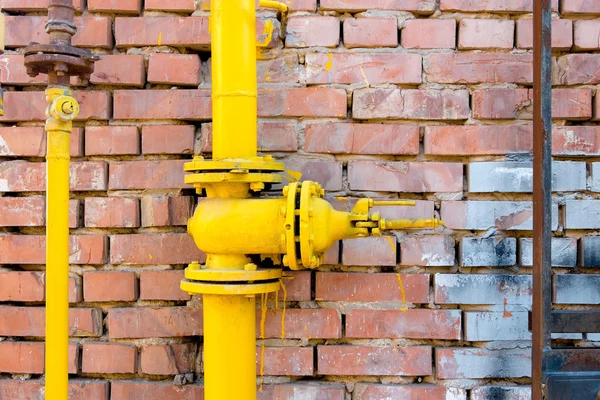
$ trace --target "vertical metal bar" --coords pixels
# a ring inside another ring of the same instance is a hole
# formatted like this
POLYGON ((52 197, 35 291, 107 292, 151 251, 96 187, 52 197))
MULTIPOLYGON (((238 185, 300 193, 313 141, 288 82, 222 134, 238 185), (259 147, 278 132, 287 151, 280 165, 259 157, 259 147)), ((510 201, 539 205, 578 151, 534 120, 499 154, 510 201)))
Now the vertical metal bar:
POLYGON ((552 301, 551 292, 552 288, 551 281, 552 276, 551 263, 551 235, 552 201, 551 197, 552 165, 552 141, 551 86, 552 82, 551 59, 551 0, 534 0, 533 18, 534 26, 534 109, 533 168, 534 177, 533 194, 533 210, 534 214, 533 225, 534 232, 533 245, 533 316, 532 333, 533 337, 532 360, 532 400, 542 400, 544 383, 546 373, 543 360, 545 351, 551 348, 550 322, 552 301))

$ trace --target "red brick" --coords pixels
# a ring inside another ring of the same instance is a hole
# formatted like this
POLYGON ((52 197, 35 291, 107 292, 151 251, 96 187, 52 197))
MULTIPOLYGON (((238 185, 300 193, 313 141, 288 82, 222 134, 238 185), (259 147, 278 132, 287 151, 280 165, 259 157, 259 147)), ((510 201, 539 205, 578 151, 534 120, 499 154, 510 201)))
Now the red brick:
POLYGON ((94 84, 103 85, 111 85, 126 86, 143 87, 145 83, 145 76, 144 57, 140 55, 115 54, 113 55, 102 55, 102 59, 94 64, 94 73, 91 75, 90 82, 94 84))
MULTIPOLYGON (((2 306, 0 309, 0 336, 39 337, 45 337, 45 307, 14 307, 2 306)), ((69 335, 77 337, 102 336, 102 311, 97 308, 70 308, 69 313, 69 335)))
POLYGON ((89 126, 85 128, 85 152, 87 156, 94 155, 135 155, 140 154, 140 138, 138 130, 136 126, 89 126))
MULTIPOLYGON (((17 399, 40 400, 44 400, 44 382, 41 380, 13 380, 5 379, 0 381, 0 395, 7 399, 17 399)), ((69 400, 107 400, 109 391, 109 383, 104 381, 71 380, 69 383, 69 400)))
POLYGON ((320 47, 337 47, 340 40, 340 22, 337 17, 321 16, 298 16, 289 18, 286 34, 285 47, 300 48, 319 46, 320 47))
POLYGON ((459 33, 458 48, 462 50, 477 49, 512 49, 514 38, 514 21, 510 20, 490 19, 461 19, 459 26, 459 33))
MULTIPOLYGON (((262 358, 263 370, 263 375, 268 376, 313 376, 313 347, 264 347, 264 357, 262 358)), ((256 373, 260 376, 261 356, 261 348, 257 347, 257 354, 256 373)))
POLYGON ((0 301, 44 301, 44 272, 23 271, 0 272, 0 301))
POLYGON ((309 180, 319 182, 326 191, 337 191, 342 189, 342 163, 338 161, 321 160, 313 159, 305 159, 291 158, 285 160, 286 168, 288 170, 302 172, 302 180, 309 180))
POLYGON ((396 238, 391 236, 373 237, 344 240, 342 243, 342 264, 353 266, 395 266, 397 257, 397 245, 396 238))
POLYGON ((532 125, 511 125, 477 126, 429 126, 425 128, 424 144, 425 154, 438 155, 498 155, 516 153, 526 153, 532 151, 532 125))
MULTIPOLYGON (((16 192, 45 191, 46 181, 46 163, 27 162, 18 160, 20 161, 7 161, 3 163, 3 167, 0 171, 0 192, 16 192)), ((86 162, 72 162, 70 165, 70 185, 72 191, 87 191, 106 190, 106 163, 103 161, 88 161, 86 162)))
POLYGON ((144 338, 167 337, 190 336, 198 336, 202 335, 202 309, 194 307, 182 306, 184 307, 148 307, 114 308, 109 309, 107 321, 109 339, 132 338, 144 338))
POLYGON ((167 46, 180 47, 188 47, 196 49, 209 49, 210 45, 210 37, 207 17, 148 17, 126 18, 117 17, 115 20, 115 37, 117 47, 167 46))
POLYGON ((436 5, 436 0, 391 0, 374 2, 371 0, 354 0, 350 1, 344 0, 323 0, 320 4, 320 9, 323 10, 350 11, 354 12, 372 9, 379 10, 410 11, 419 14, 431 14, 435 11, 436 5))
POLYGON ((600 127, 596 126, 566 126, 560 127, 558 126, 553 128, 552 145, 552 150, 554 155, 567 156, 596 155, 600 154, 600 127))
MULTIPOLYGON (((303 68, 300 66, 298 54, 288 54, 272 59, 263 59, 257 61, 257 75, 258 83, 303 83, 303 68)), ((205 80, 210 80, 210 77, 205 77, 205 80)))
MULTIPOLYGON (((47 16, 6 16, 6 30, 5 45, 10 48, 26 46, 33 42, 44 44, 48 44, 49 40, 49 36, 45 31, 45 27, 47 20, 47 16)), ((80 47, 88 47, 112 49, 113 45, 111 26, 111 18, 102 16, 75 17, 75 24, 77 28, 77 33, 73 36, 72 45, 80 47)))
MULTIPOLYGON (((0 58, 0 83, 4 84, 24 86, 27 85, 44 85, 47 81, 47 76, 41 74, 34 78, 27 76, 26 69, 24 63, 24 54, 3 54, 0 58)), ((45 0, 47 4, 49 0, 45 0)))
POLYGON ((363 82, 367 84, 396 83, 401 84, 420 84, 422 80, 422 57, 416 54, 388 53, 309 53, 305 55, 306 75, 306 83, 311 84, 353 84, 363 82))
POLYGON ((354 338, 427 339, 461 340, 461 310, 440 310, 418 309, 387 310, 355 309, 349 311, 346 315, 346 337, 354 338))
POLYGON ((161 11, 170 12, 186 12, 190 13, 194 12, 196 8, 194 0, 145 0, 144 4, 145 6, 145 10, 161 11))
POLYGON ((437 348, 435 353, 436 375, 438 379, 458 379, 483 378, 487 379, 494 378, 512 378, 527 377, 531 376, 531 349, 523 348, 506 349, 498 350, 482 348, 437 348))
POLYGON ((600 54, 569 54, 558 58, 557 63, 553 66, 554 84, 563 85, 592 84, 596 84, 600 83, 600 54))
POLYGON ((192 125, 147 125, 142 128, 142 152, 145 154, 192 154, 194 149, 194 143, 195 127, 192 125))
POLYGON ((324 252, 324 258, 323 265, 335 265, 339 264, 340 252, 340 241, 336 241, 330 248, 324 252))
MULTIPOLYGON (((49 0, 2 0, 0 3, 0 8, 7 11, 20 11, 24 12, 39 11, 47 11, 49 0)), ((77 11, 82 11, 82 4, 81 0, 74 0, 73 5, 77 11)))
MULTIPOLYGON (((469 0, 440 0, 440 9, 443 11, 462 11, 473 12, 477 11, 490 12, 521 12, 525 13, 533 11, 533 4, 534 0, 491 0, 484 2, 469 0)), ((558 0, 552 0, 551 4, 554 11, 558 11, 558 0)))
POLYGON ((424 376, 432 374, 432 348, 428 346, 417 346, 407 347, 393 346, 377 347, 354 345, 319 345, 317 349, 318 375, 361 376, 424 376))
MULTIPOLYGON (((46 134, 43 127, 26 126, 22 127, 14 127, 0 127, 0 156, 5 157, 44 157, 46 154, 46 134)), ((70 138, 70 157, 79 157, 83 156, 83 128, 73 128, 70 138)))
POLYGON ((33 196, 29 197, 0 197, 0 210, 3 210, 0 214, 0 226, 43 226, 45 222, 44 214, 45 206, 45 199, 41 196, 33 196))
POLYGON ((370 89, 354 89, 352 113, 354 119, 411 119, 456 120, 466 119, 470 117, 469 100, 469 93, 465 90, 429 90, 407 89, 370 89))
POLYGON ((429 274, 404 274, 382 273, 373 274, 367 273, 341 273, 317 272, 316 281, 316 300, 354 302, 386 302, 429 303, 429 274))
MULTIPOLYGON (((265 338, 300 339, 334 339, 342 337, 342 329, 341 316, 338 310, 332 309, 291 309, 287 308, 285 312, 284 322, 282 327, 282 309, 276 310, 269 309, 266 314, 265 329, 265 338)), ((256 336, 260 338, 260 318, 261 310, 257 308, 256 331, 256 336)))
POLYGON ((200 57, 196 54, 178 54, 154 53, 150 55, 148 71, 148 82, 156 84, 164 84, 197 86, 200 84, 201 68, 200 57))
POLYGON ((85 226, 94 228, 121 227, 129 228, 134 227, 139 227, 140 223, 139 202, 137 198, 111 197, 87 197, 85 200, 85 226))
POLYGON ((348 179, 351 190, 363 190, 397 192, 418 192, 422 193, 435 192, 463 192, 463 163, 413 162, 362 161, 350 161, 348 165, 348 179))
POLYGON ((135 381, 111 381, 111 400, 144 400, 153 399, 176 400, 196 400, 204 398, 204 390, 203 386, 196 384, 192 384, 181 386, 176 386, 171 382, 135 381))
POLYGON ((108 186, 110 190, 147 189, 180 189, 189 186, 184 183, 184 164, 189 160, 154 160, 150 161, 118 161, 110 162, 110 174, 108 186))
MULTIPOLYGON (((45 98, 44 92, 34 91, 10 91, 4 93, 4 100, 5 104, 10 105, 5 108, 5 115, 0 118, 0 122, 21 121, 45 121, 45 110, 47 106, 45 98)), ((110 118, 111 110, 110 94, 106 91, 75 91, 74 96, 79 103, 80 107, 80 112, 74 121, 97 120, 106 120, 110 118)))
POLYGON ((7 373, 28 373, 41 374, 44 370, 44 343, 37 342, 0 342, 0 371, 7 373))
POLYGON ((128 234, 114 235, 110 237, 111 255, 110 262, 113 264, 186 264, 192 261, 204 262, 205 256, 195 245, 192 238, 186 234, 174 233, 157 233, 155 234, 128 234))
POLYGON ((159 271, 145 270, 140 272, 140 300, 159 300, 182 301, 190 300, 191 296, 186 292, 180 289, 180 283, 184 278, 184 270, 163 270, 159 271))
POLYGON ((129 14, 139 14, 141 9, 141 0, 88 0, 87 5, 88 10, 92 12, 109 12, 129 14))
POLYGON ((311 301, 311 271, 285 271, 283 277, 282 282, 285 286, 286 292, 285 296, 282 289, 277 292, 279 301, 284 301, 284 296, 286 301, 311 301))
POLYGON ((347 98, 345 90, 326 87, 309 87, 305 88, 292 88, 264 89, 259 90, 258 109, 258 115, 262 117, 301 117, 305 116, 314 117, 333 117, 344 118, 347 113, 347 98))
POLYGON ((141 199, 142 227, 159 226, 171 226, 186 225, 188 219, 192 216, 193 198, 189 196, 179 196, 175 197, 163 196, 146 196, 141 199))
POLYGON ((349 18, 344 20, 343 25, 343 36, 344 46, 348 48, 365 47, 398 47, 398 22, 396 18, 349 18))
MULTIPOLYGON (((552 22, 552 48, 559 50, 569 50, 573 44, 573 21, 564 19, 554 19, 552 22)), ((523 49, 533 49, 533 19, 520 19, 516 21, 516 47, 523 49)))
POLYGON ((353 392, 357 399, 364 400, 389 399, 429 399, 434 400, 457 399, 467 399, 466 390, 458 388, 447 388, 443 386, 438 386, 431 384, 386 384, 388 385, 377 384, 357 383, 353 392))
POLYGON ((403 48, 416 49, 456 49, 456 21, 453 19, 414 19, 405 21, 401 34, 401 45, 403 48))
POLYGON ((372 124, 334 123, 329 122, 324 124, 307 124, 305 130, 304 151, 316 153, 367 154, 388 154, 392 155, 419 154, 419 127, 415 125, 391 124, 372 124))
POLYGON ((512 83, 531 84, 533 80, 532 58, 531 54, 483 53, 446 53, 429 55, 424 68, 429 82, 444 83, 512 83))
POLYGON ((159 375, 173 375, 189 373, 194 371, 197 350, 195 343, 186 343, 182 344, 158 345, 142 347, 141 353, 140 372, 144 374, 159 375))
POLYGON ((574 49, 579 50, 600 50, 600 45, 598 38, 600 35, 600 21, 596 20, 578 20, 574 22, 574 49))
MULTIPOLYGON (((294 152, 298 150, 298 145, 296 135, 297 125, 293 122, 274 122, 258 121, 257 144, 259 151, 287 151, 294 152)), ((212 123, 204 123, 201 128, 201 151, 204 153, 212 153, 212 123)))
POLYGON ((87 302, 126 301, 135 301, 137 298, 137 289, 135 273, 128 271, 90 271, 83 274, 83 284, 84 300, 87 302))
MULTIPOLYGON (((6 236, 0 236, 0 264, 45 264, 45 235, 8 235, 6 236)), ((103 264, 107 262, 107 258, 106 237, 99 235, 70 235, 69 264, 103 264)))
POLYGON ((295 398, 303 399, 334 400, 344 400, 346 392, 345 387, 341 384, 317 382, 311 381, 303 381, 297 383, 275 384, 266 384, 262 385, 262 390, 257 393, 257 400, 291 400, 295 398))
POLYGON ((586 13, 593 14, 600 14, 600 4, 593 1, 585 0, 562 0, 561 9, 561 14, 582 14, 586 13))
POLYGON ((211 102, 210 91, 204 90, 118 90, 114 92, 114 119, 175 119, 206 120, 211 118, 211 102))
POLYGON ((429 267, 444 266, 455 266, 455 243, 452 237, 440 235, 428 235, 418 236, 414 236, 405 236, 401 242, 401 265, 410 266, 425 266, 429 267))
POLYGON ((137 351, 135 346, 111 343, 84 343, 82 355, 83 360, 82 365, 82 373, 135 373, 137 358, 137 351))

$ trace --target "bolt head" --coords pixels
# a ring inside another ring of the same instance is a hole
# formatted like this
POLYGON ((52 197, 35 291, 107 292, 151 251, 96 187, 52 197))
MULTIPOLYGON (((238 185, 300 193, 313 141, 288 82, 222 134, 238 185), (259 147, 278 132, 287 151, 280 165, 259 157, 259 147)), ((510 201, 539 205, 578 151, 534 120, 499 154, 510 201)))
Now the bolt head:
POLYGON ((249 263, 245 265, 244 268, 247 271, 256 271, 257 269, 257 265, 253 263, 249 263))

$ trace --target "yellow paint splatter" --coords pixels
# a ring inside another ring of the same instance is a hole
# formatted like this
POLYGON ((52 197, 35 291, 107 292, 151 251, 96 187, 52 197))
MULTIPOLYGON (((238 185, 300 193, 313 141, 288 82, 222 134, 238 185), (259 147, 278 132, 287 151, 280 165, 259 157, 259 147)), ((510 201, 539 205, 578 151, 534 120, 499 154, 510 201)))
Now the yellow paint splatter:
POLYGON ((264 342, 265 334, 265 325, 267 310, 267 293, 262 293, 261 296, 261 307, 260 330, 260 338, 264 340, 261 342, 260 364, 260 381, 259 390, 261 393, 263 389, 264 365, 264 360, 265 346, 264 342))
POLYGON ((161 46, 162 42, 162 32, 159 32, 158 36, 157 45, 160 46, 161 46))
POLYGON ((336 200, 340 202, 345 201, 349 200, 348 199, 347 197, 337 197, 336 200))
POLYGON ((396 253, 396 241, 390 236, 382 236, 385 237, 387 239, 394 254, 396 253))
POLYGON ((369 83, 367 79, 366 75, 362 67, 363 66, 360 66, 360 70, 367 87, 369 87, 369 83))
POLYGON ((331 70, 332 66, 332 53, 328 53, 328 57, 327 55, 328 60, 325 66, 325 71, 328 72, 331 70))
POLYGON ((274 26, 273 22, 270 20, 268 20, 264 22, 264 29, 260 39, 257 42, 257 46, 260 47, 267 47, 271 41, 272 39, 273 34, 274 26))
POLYGON ((271 81, 271 77, 269 75, 269 71, 265 71, 265 80, 266 82, 270 82, 271 81))
POLYGON ((285 336, 285 315, 286 311, 287 291, 285 285, 283 282, 283 279, 280 280, 282 290, 283 292, 283 302, 281 318, 281 338, 282 340, 285 336))
POLYGON ((402 306, 401 310, 404 312, 406 312, 406 299, 405 290, 404 290, 402 281, 401 274, 398 273, 397 276, 398 283, 401 294, 401 298, 403 306, 402 306))
POLYGON ((149 255, 149 259, 153 259, 153 257, 150 253, 149 255))
POLYGON ((283 176, 290 181, 295 182, 296 182, 300 180, 302 176, 302 172, 299 171, 285 170, 284 173, 287 176, 283 176))

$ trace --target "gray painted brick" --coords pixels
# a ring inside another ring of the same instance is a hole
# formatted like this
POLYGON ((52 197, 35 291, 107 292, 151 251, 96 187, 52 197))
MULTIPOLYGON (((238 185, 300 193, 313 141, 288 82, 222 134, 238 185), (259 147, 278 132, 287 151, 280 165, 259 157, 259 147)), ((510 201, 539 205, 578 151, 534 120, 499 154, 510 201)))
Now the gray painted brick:
POLYGON ((600 341, 600 333, 587 333, 587 340, 592 341, 600 341))
POLYGON ((512 400, 531 400, 531 388, 526 386, 487 386, 483 387, 474 387, 471 392, 471 400, 489 400, 493 399, 512 400))
POLYGON ((600 192, 600 162, 594 162, 592 163, 591 164, 591 172, 590 191, 596 192, 600 192))
POLYGON ((531 334, 528 330, 528 312, 491 312, 485 311, 481 312, 477 311, 475 312, 465 311, 463 315, 465 323, 465 340, 470 341, 485 341, 508 340, 531 340, 531 334))
POLYGON ((565 224, 565 229, 600 229, 600 200, 571 200, 566 201, 565 224))
MULTIPOLYGON (((506 230, 533 230, 533 210, 531 201, 442 201, 441 210, 441 216, 444 221, 446 226, 451 229, 468 230, 487 230, 491 229, 506 230)), ((558 205, 553 203, 552 210, 552 230, 558 229, 558 205)))
POLYGON ((501 304, 530 306, 532 301, 532 284, 531 275, 523 275, 491 274, 487 275, 479 274, 434 274, 434 298, 436 304, 456 304, 489 305, 501 304))
MULTIPOLYGON (((533 175, 532 162, 474 162, 469 164, 468 173, 468 184, 469 192, 482 193, 498 192, 527 193, 532 192, 533 188, 533 175)), ((561 161, 552 163, 552 191, 557 192, 580 191, 586 190, 586 162, 561 161)))
POLYGON ((554 302, 557 304, 600 304, 600 275, 584 274, 561 274, 559 275, 554 275, 554 302))
MULTIPOLYGON (((551 261, 553 267, 575 267, 577 264, 577 238, 551 238, 551 252, 552 250, 551 261)), ((533 240, 529 238, 520 238, 520 265, 528 267, 533 266, 533 240)))
POLYGON ((478 267, 493 266, 512 266, 516 264, 517 260, 516 254, 517 246, 517 240, 514 238, 501 238, 497 237, 481 238, 476 237, 474 238, 466 237, 461 239, 459 250, 460 258, 460 262, 462 266, 478 267))
POLYGON ((582 263, 584 267, 600 267, 600 236, 587 236, 582 238, 581 243, 582 251, 583 255, 582 259, 582 263))
POLYGON ((495 378, 508 378, 529 377, 531 374, 531 349, 510 349, 494 350, 483 348, 437 348, 435 357, 436 361, 436 375, 438 379, 472 379, 495 378))

